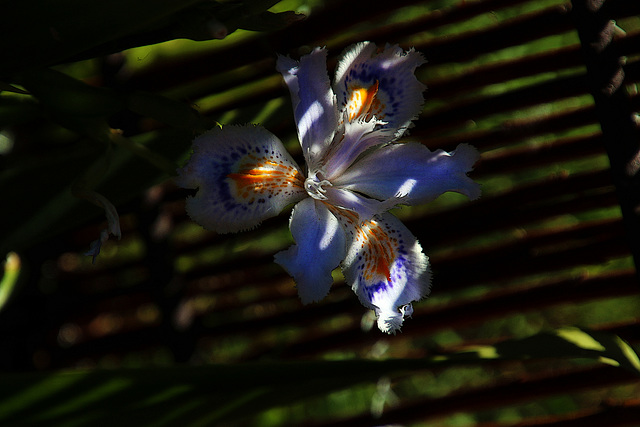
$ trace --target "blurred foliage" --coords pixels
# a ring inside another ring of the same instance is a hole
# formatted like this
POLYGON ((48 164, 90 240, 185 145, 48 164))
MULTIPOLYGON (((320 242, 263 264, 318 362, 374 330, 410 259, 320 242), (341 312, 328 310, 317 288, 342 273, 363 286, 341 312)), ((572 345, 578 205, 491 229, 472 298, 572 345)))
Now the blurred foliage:
POLYGON ((443 354, 422 359, 271 362, 148 369, 127 369, 3 375, 0 391, 0 423, 5 425, 34 424, 64 426, 87 425, 102 425, 106 419, 110 424, 155 426, 168 425, 194 426, 217 425, 246 425, 248 419, 265 410, 286 403, 290 404, 341 389, 353 387, 364 382, 378 382, 380 404, 384 404, 386 389, 380 390, 380 379, 428 369, 509 360, 524 360, 554 358, 586 358, 625 368, 633 374, 640 376, 640 360, 630 347, 618 338, 609 334, 567 328, 518 340, 509 340, 490 346, 478 346, 449 354, 443 354))
POLYGON ((78 223, 96 212, 69 195, 70 186, 96 188, 116 205, 130 199, 160 180, 174 174, 177 166, 174 160, 187 150, 194 135, 215 125, 215 121, 203 117, 187 104, 159 95, 137 91, 121 91, 87 84, 51 66, 107 55, 127 49, 180 38, 195 40, 222 39, 240 28, 259 31, 276 30, 301 19, 302 15, 287 11, 276 13, 268 11, 278 1, 154 1, 129 2, 97 1, 93 2, 33 0, 6 4, 0 50, 4 59, 0 65, 0 123, 7 146, 0 174, 0 191, 6 199, 13 201, 11 210, 3 209, 0 215, 0 254, 23 250, 78 223), (112 117, 128 113, 154 120, 161 128, 157 132, 124 137, 109 124, 112 117), (40 120, 41 129, 20 128, 40 120), (10 141, 20 141, 23 146, 14 146, 10 141), (126 185, 114 178, 125 177, 126 185), (13 132, 27 133, 14 138, 13 132))

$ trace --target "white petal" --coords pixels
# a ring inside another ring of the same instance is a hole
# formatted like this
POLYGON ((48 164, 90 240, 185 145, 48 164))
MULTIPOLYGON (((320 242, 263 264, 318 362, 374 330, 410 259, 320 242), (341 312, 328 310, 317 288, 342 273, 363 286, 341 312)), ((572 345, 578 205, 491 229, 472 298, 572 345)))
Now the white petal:
POLYGON ((360 224, 354 216, 344 215, 338 216, 350 239, 346 256, 342 265, 342 269, 346 279, 364 306, 375 310, 379 329, 384 332, 394 333, 400 329, 405 316, 410 316, 413 311, 411 303, 427 296, 430 288, 430 270, 427 256, 423 254, 420 244, 407 228, 393 215, 386 213, 360 224))
POLYGON ((416 205, 427 202, 448 191, 458 192, 467 196, 472 200, 480 197, 480 186, 466 175, 473 167, 479 156, 478 150, 467 144, 461 144, 451 153, 440 150, 432 152, 420 143, 395 143, 380 148, 360 159, 336 179, 332 183, 336 186, 365 194, 376 199, 384 200, 395 197, 402 197, 402 204, 416 205))
POLYGON ((187 164, 178 171, 177 184, 183 188, 197 189, 195 196, 187 198, 186 209, 192 219, 207 229, 221 233, 234 232, 249 229, 256 226, 265 219, 275 216, 286 206, 302 199, 306 194, 303 175, 278 138, 260 126, 247 125, 215 128, 195 139, 193 144, 194 152, 187 164))
POLYGON ((297 285, 299 296, 304 304, 319 301, 327 295, 333 281, 332 270, 336 268, 345 256, 346 248, 345 244, 346 240, 344 232, 337 219, 327 208, 324 203, 307 197, 295 206, 290 221, 290 228, 296 243, 286 250, 282 251, 275 255, 275 262, 281 265, 294 279, 297 285))
POLYGON ((310 54, 302 56, 299 62, 287 57, 279 56, 276 67, 283 76, 291 94, 294 112, 294 117, 297 125, 298 135, 307 163, 312 163, 322 155, 331 142, 337 127, 338 115, 335 96, 331 87, 326 65, 327 51, 323 48, 316 48, 310 54))

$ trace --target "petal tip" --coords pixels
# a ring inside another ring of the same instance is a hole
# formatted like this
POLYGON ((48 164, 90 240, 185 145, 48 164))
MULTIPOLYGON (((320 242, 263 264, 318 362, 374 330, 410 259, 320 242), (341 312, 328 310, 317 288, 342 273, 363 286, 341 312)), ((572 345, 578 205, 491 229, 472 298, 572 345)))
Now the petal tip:
POLYGON ((411 303, 400 306, 396 311, 390 310, 388 311, 376 310, 378 328, 384 333, 395 335, 398 332, 402 332, 401 329, 405 318, 410 318, 413 313, 413 308, 411 303))
MULTIPOLYGON (((480 158, 480 153, 477 148, 469 144, 465 143, 458 145, 452 155, 459 163, 459 167, 465 174, 474 170, 474 165, 480 158)), ((481 185, 467 177, 464 188, 461 192, 471 200, 477 200, 481 195, 481 185)))
POLYGON ((377 325, 381 332, 394 335, 398 332, 401 332, 401 328, 404 319, 402 313, 386 312, 377 313, 377 325))

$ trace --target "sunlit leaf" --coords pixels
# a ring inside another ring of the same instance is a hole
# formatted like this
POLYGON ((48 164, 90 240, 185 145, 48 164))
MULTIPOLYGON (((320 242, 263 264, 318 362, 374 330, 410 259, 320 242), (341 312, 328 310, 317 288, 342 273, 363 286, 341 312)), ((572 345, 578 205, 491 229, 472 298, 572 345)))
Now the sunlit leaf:
POLYGON ((629 345, 617 336, 604 332, 590 331, 573 327, 565 327, 552 332, 546 332, 522 339, 505 341, 492 346, 476 346, 451 355, 441 356, 441 360, 482 360, 537 359, 580 358, 593 359, 614 366, 619 366, 640 375, 640 362, 637 355, 629 345))
POLYGON ((0 92, 5 91, 20 94, 28 94, 28 92, 13 85, 0 81, 0 92))
POLYGON ((3 264, 3 269, 2 276, 0 276, 0 311, 2 309, 9 299, 18 281, 21 269, 21 263, 18 254, 11 252, 6 257, 3 264))

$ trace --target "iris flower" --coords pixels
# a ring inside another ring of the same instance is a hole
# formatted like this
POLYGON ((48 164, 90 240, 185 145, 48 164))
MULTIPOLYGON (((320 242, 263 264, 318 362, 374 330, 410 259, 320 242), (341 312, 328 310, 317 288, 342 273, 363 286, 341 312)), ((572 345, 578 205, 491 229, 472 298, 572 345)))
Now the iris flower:
POLYGON ((192 219, 207 229, 221 234, 251 229, 295 203, 290 219, 290 228, 295 244, 275 255, 275 259, 295 280, 300 298, 304 304, 324 299, 333 283, 332 271, 340 265, 345 278, 363 305, 375 311, 378 327, 383 332, 394 333, 400 329, 404 318, 412 313, 412 304, 429 294, 431 274, 428 259, 416 238, 389 210, 399 205, 416 205, 432 200, 447 191, 459 192, 475 200, 480 194, 479 186, 466 175, 478 158, 477 149, 463 143, 450 153, 440 150, 432 152, 422 144, 397 142, 421 111, 425 86, 413 75, 416 68, 425 62, 420 53, 388 45, 379 51, 373 43, 363 42, 347 48, 338 62, 333 85, 327 71, 327 50, 318 47, 298 61, 282 56, 278 57, 277 66, 291 94, 298 137, 306 165, 304 169, 299 167, 275 135, 258 125, 226 126, 215 128, 195 139, 191 158, 178 173, 177 184, 184 188, 198 190, 186 200, 186 209, 192 219))

